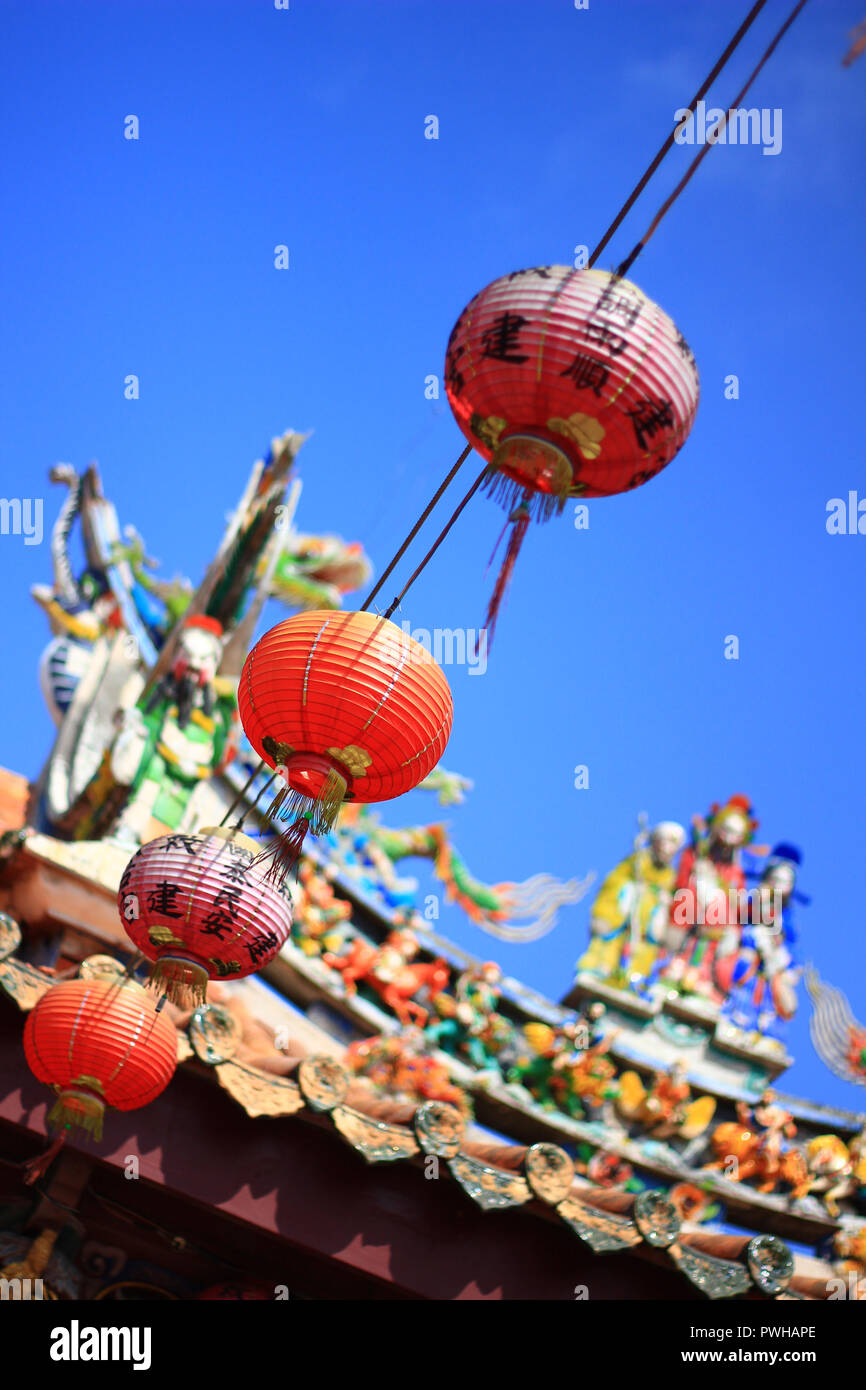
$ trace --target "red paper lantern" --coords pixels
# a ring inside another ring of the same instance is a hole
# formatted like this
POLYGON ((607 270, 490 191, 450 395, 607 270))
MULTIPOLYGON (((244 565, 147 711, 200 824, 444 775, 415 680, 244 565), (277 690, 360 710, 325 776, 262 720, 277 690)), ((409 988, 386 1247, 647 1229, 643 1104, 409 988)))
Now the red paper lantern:
POLYGON ((71 980, 54 985, 44 994, 28 1016, 23 1038, 27 1062, 37 1079, 55 1088, 59 1095, 46 1120, 50 1129, 80 1129, 101 1140, 105 1107, 123 1111, 138 1109, 156 1098, 165 1089, 175 1072, 177 1057, 177 1031, 171 1022, 156 1010, 153 1000, 141 986, 123 975, 112 981, 96 978, 71 980))
POLYGON ((610 496, 642 485, 668 464, 687 438, 696 412, 699 389, 693 354, 670 318, 632 283, 603 271, 551 266, 519 271, 496 280, 474 297, 460 316, 449 338, 445 369, 446 394, 460 428, 479 453, 491 463, 485 485, 505 505, 515 529, 491 609, 494 614, 530 518, 544 520, 563 509, 567 499, 610 496))
POLYGON ((208 979, 237 979, 249 975, 273 959, 288 938, 292 921, 290 901, 253 865, 260 846, 247 837, 225 829, 206 829, 195 835, 170 834, 149 842, 132 857, 124 872, 118 895, 118 908, 128 937, 153 964, 150 980, 178 1003, 203 1002, 208 979))
POLYGON ((248 740, 268 766, 281 769, 285 784, 272 809, 284 819, 296 816, 281 845, 283 867, 297 857, 307 827, 319 834, 329 829, 344 801, 376 802, 396 797, 416 786, 440 760, 450 735, 453 713, 451 691, 443 672, 424 647, 390 621, 365 612, 318 611, 296 614, 269 631, 250 652, 242 671, 238 693, 239 714, 248 740))

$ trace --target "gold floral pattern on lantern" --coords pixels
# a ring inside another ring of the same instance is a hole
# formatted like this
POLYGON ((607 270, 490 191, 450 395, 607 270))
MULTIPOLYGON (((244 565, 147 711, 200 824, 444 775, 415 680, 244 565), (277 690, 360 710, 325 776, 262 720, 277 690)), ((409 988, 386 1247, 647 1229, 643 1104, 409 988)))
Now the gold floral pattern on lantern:
POLYGON ((326 750, 328 754, 344 765, 354 777, 362 777, 366 775, 366 770, 372 763, 372 757, 362 748, 356 745, 348 745, 344 748, 331 747, 326 750))
POLYGON ((470 422, 470 428, 476 437, 493 449, 497 447, 501 434, 507 426, 507 421, 502 417, 492 415, 485 418, 476 413, 472 415, 470 422))
POLYGON ((597 459, 602 451, 601 444, 606 432, 604 427, 593 417, 580 412, 576 412, 567 418, 553 417, 547 421, 547 428, 568 438, 576 443, 582 456, 587 459, 597 459))

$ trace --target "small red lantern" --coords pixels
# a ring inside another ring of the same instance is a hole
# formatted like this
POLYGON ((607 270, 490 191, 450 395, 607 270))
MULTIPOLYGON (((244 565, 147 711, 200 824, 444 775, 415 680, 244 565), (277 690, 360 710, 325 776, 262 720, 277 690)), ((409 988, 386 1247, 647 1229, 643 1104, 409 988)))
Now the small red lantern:
POLYGON ((700 392, 693 354, 669 317, 629 281, 601 271, 550 265, 516 272, 492 282, 469 302, 449 336, 444 378, 449 402, 462 432, 489 464, 487 490, 504 503, 514 530, 488 617, 494 617, 530 518, 545 520, 563 509, 567 499, 610 496, 643 485, 671 461, 689 435, 700 392))
POLYGON ((269 631, 250 652, 242 671, 238 693, 239 714, 248 740, 268 766, 281 769, 286 785, 275 801, 271 813, 296 817, 276 852, 282 871, 296 859, 308 827, 318 834, 328 831, 344 801, 377 802, 398 796, 414 788, 440 760, 450 734, 453 715, 452 695, 443 672, 425 648, 389 620, 364 612, 318 611, 296 614, 269 631))
POLYGON ((95 978, 70 980, 50 987, 27 1017, 23 1042, 28 1065, 38 1080, 54 1087, 59 1096, 47 1119, 49 1129, 79 1129, 90 1133, 98 1142, 102 1137, 104 1109, 108 1107, 122 1111, 132 1110, 150 1103, 165 1089, 174 1074, 177 1060, 177 1033, 172 1023, 158 1011, 146 990, 123 975, 114 980, 95 978))
POLYGON ((195 835, 170 834, 149 842, 134 855, 125 869, 118 893, 118 908, 129 939, 153 963, 150 982, 164 990, 175 1003, 203 1002, 208 979, 236 979, 250 975, 274 958, 288 938, 292 922, 290 901, 253 865, 260 846, 239 832, 221 829, 206 829, 195 835))

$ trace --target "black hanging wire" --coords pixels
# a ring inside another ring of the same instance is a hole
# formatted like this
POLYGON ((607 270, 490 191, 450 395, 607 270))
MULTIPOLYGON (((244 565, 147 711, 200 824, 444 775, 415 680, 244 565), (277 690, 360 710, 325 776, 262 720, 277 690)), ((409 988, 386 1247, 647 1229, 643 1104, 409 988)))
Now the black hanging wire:
MULTIPOLYGON (((359 611, 366 611, 456 476, 472 448, 468 443, 458 458, 361 606, 359 611)), ((674 144, 676 127, 665 140, 594 249, 587 264, 592 267, 674 144)), ((487 470, 486 464, 456 508, 438 537, 383 615, 387 619, 393 614, 411 586, 424 570, 483 481, 487 470)), ((701 85, 686 110, 692 113, 715 79, 726 65, 752 24, 766 4, 766 0, 756 1, 701 85)), ((645 235, 614 273, 618 277, 624 276, 651 237, 666 213, 686 186, 711 147, 709 142, 699 153, 674 191, 659 210, 645 235)), ((805 5, 806 0, 800 0, 770 44, 732 105, 737 107, 785 33, 805 5)), ((223 820, 224 825, 266 763, 262 760, 230 807, 223 820)), ((727 123, 727 112, 715 128, 721 133, 727 123)), ((272 777, 256 798, 256 803, 274 779, 272 777)))
MULTIPOLYGON (((487 464, 483 468, 466 494, 453 513, 443 529, 416 569, 407 581, 403 588, 393 601, 383 616, 388 619, 398 606, 411 586, 441 545, 461 513, 472 497, 481 485, 487 473, 487 464)), ((467 446, 464 456, 469 452, 471 446, 467 446)))
MULTIPOLYGON (((676 127, 670 133, 594 249, 587 265, 592 267, 663 160, 674 144, 676 127)), ((692 113, 715 79, 726 65, 767 1, 757 0, 754 4, 701 85, 686 110, 692 113)), ((362 611, 368 607, 451 482, 471 449, 467 446, 363 604, 362 611)), ((483 481, 483 473, 470 487, 441 534, 384 615, 389 617, 435 553, 459 515, 483 481)), ((657 216, 649 232, 615 273, 622 276, 637 256, 668 208, 685 186, 708 149, 706 145, 685 178, 657 216)), ((806 1, 801 1, 776 36, 733 105, 737 105, 806 1)))
MULTIPOLYGON (((596 246, 587 263, 589 268, 593 267, 600 255, 651 178, 675 142, 676 126, 666 139, 596 246)), ((766 0, 757 0, 739 28, 709 73, 686 109, 690 113, 694 113, 698 103, 706 94, 715 79, 722 70, 759 13, 764 7, 766 0)))
POLYGON ((360 607, 360 611, 366 611, 373 599, 379 591, 431 513, 441 497, 450 485, 472 448, 470 443, 464 449, 392 559, 360 607))
MULTIPOLYGON (((458 458, 362 605, 360 611, 366 611, 453 480, 473 447, 468 444, 458 458)), ((595 248, 588 262, 591 268, 674 143, 675 132, 671 132, 595 248)), ((483 482, 487 469, 485 465, 422 560, 383 616, 389 618, 438 549, 466 506, 483 482)), ((699 153, 674 191, 661 207, 641 240, 614 273, 619 277, 624 276, 651 237, 669 209, 686 186, 711 147, 708 143, 699 153)), ((758 0, 749 13, 687 108, 691 113, 724 66, 767 1, 758 0)), ((800 0, 770 44, 733 104, 734 108, 738 106, 785 33, 804 7, 807 0, 800 0)), ((220 824, 224 827, 266 764, 262 758, 231 803, 220 824)), ((242 814, 237 824, 238 829, 276 777, 276 772, 261 789, 254 801, 242 814)), ((715 144, 727 124, 728 114, 726 110, 723 120, 717 123, 715 144)), ((139 962, 134 958, 128 964, 124 973, 130 978, 139 962)), ((156 1006, 160 1011, 167 1000, 163 995, 156 1006)))
POLYGON ((718 141, 727 124, 731 111, 737 109, 755 80, 782 38, 806 4, 808 0, 799 0, 776 34, 730 107, 725 110, 722 118, 714 124, 711 141, 709 131, 707 142, 692 162, 681 180, 659 209, 646 232, 627 258, 620 264, 615 273, 619 277, 624 276, 648 242, 670 208, 684 190, 704 158, 718 141))

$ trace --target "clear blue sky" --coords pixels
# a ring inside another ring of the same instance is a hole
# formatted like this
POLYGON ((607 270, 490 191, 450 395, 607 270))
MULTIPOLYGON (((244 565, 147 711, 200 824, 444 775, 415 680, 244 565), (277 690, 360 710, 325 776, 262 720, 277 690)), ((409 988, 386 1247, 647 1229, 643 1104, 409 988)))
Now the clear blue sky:
MULTIPOLYGON (((284 428, 315 429, 303 452, 302 525, 363 540, 381 569, 463 444, 445 402, 424 400, 424 376, 440 372, 446 338, 463 303, 495 276, 535 263, 571 262, 575 244, 595 242, 748 6, 595 0, 578 12, 568 0, 402 3, 295 0, 281 13, 266 0, 115 4, 31 1, 0 6, 6 245, 3 261, 2 495, 44 496, 46 528, 61 497, 46 481, 54 461, 97 462, 123 522, 134 522, 167 572, 199 577, 252 462, 284 428), (289 245, 290 270, 272 268, 276 244, 289 245), (126 374, 140 376, 140 400, 123 399, 126 374), (140 140, 122 138, 126 115, 140 117, 140 140), (439 116, 440 140, 424 139, 426 115, 439 116)), ((684 820, 738 789, 753 795, 764 840, 793 839, 805 849, 801 885, 815 901, 799 915, 805 951, 866 1018, 862 873, 866 759, 863 608, 866 537, 826 534, 826 501, 866 487, 863 411, 866 62, 839 66, 863 0, 812 0, 756 84, 748 104, 783 109, 783 151, 774 157, 750 146, 714 149, 632 272, 678 323, 696 353, 704 390, 693 435, 670 469, 633 495, 591 503, 589 531, 577 532, 568 516, 529 535, 486 676, 450 668, 457 713, 446 764, 476 779, 475 793, 450 819, 472 871, 490 881, 608 869, 630 847, 636 811, 684 820), (726 634, 740 637, 739 662, 722 658, 726 634), (590 789, 573 790, 573 767, 589 765, 590 789), (724 378, 739 376, 740 400, 724 400, 724 378)), ((51 742, 35 669, 48 632, 27 591, 50 576, 48 548, 0 536, 5 631, 0 763, 35 775, 51 742)), ((398 616, 422 627, 477 627, 491 584, 484 567, 503 519, 492 503, 476 498, 398 616)), ((587 928, 585 901, 537 946, 501 947, 450 911, 442 929, 557 998, 567 986, 587 928)), ((865 1093, 832 1078, 810 1049, 805 1001, 790 1038, 797 1060, 785 1087, 853 1108, 865 1093)), ((611 268, 630 248, 693 151, 678 147, 600 264, 611 268)), ((726 107, 789 6, 772 0, 713 95, 726 107)), ((436 804, 418 793, 387 810, 395 824, 438 817, 436 804)))

